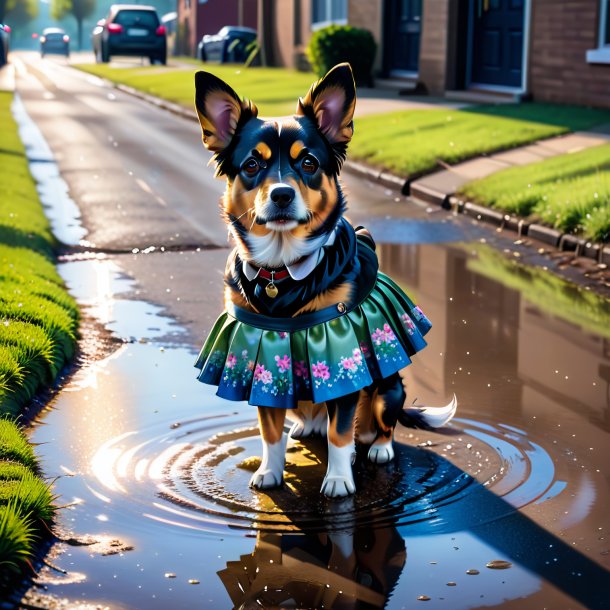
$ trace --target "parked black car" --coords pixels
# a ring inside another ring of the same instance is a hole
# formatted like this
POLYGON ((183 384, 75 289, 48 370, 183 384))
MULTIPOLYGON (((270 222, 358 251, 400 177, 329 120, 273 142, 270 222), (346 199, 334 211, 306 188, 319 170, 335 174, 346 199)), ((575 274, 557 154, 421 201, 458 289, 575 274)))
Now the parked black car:
POLYGON ((9 50, 10 34, 11 30, 9 26, 0 23, 0 67, 7 63, 9 50))
POLYGON ((107 17, 98 22, 92 33, 92 39, 93 49, 98 63, 107 63, 113 55, 130 56, 145 56, 149 58, 151 63, 167 64, 167 54, 166 28, 161 24, 155 8, 151 6, 139 5, 118 4, 111 6, 107 17))
POLYGON ((63 29, 54 27, 44 29, 39 39, 40 41, 40 48, 41 58, 48 54, 60 54, 69 57, 70 51, 70 38, 63 29))
POLYGON ((198 46, 198 57, 203 61, 216 61, 222 63, 241 63, 245 62, 248 56, 247 48, 257 37, 257 31, 251 28, 234 26, 225 26, 216 35, 204 35, 198 46))

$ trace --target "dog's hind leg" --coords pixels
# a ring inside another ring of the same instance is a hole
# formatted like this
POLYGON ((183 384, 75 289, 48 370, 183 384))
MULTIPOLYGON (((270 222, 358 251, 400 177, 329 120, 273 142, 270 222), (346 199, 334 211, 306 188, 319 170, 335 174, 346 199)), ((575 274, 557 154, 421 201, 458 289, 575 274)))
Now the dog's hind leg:
POLYGON ((406 394, 400 374, 396 373, 378 382, 377 395, 373 402, 372 409, 377 425, 378 431, 377 436, 370 448, 368 454, 368 459, 372 462, 380 464, 389 462, 394 458, 393 439, 393 432, 397 422, 398 416, 403 407, 406 398, 406 394))
POLYGON ((296 409, 291 411, 289 418, 295 420, 290 431, 290 436, 295 439, 307 438, 313 435, 317 435, 326 436, 326 425, 327 415, 325 403, 313 403, 309 401, 301 401, 296 409))
POLYGON ((262 461, 260 466, 250 479, 250 486, 260 489, 265 489, 279 486, 282 482, 285 462, 285 454, 287 437, 284 433, 284 424, 286 409, 270 407, 258 407, 258 415, 263 451, 262 461))
POLYGON ((354 417, 359 394, 358 392, 327 402, 328 418, 327 436, 328 440, 328 462, 327 471, 320 491, 329 497, 340 497, 350 495, 355 492, 355 484, 352 470, 352 466, 355 456, 354 433, 354 417))
POLYGON ((377 389, 373 386, 361 389, 356 409, 354 426, 356 442, 361 444, 370 445, 377 437, 378 430, 372 406, 377 396, 377 389))

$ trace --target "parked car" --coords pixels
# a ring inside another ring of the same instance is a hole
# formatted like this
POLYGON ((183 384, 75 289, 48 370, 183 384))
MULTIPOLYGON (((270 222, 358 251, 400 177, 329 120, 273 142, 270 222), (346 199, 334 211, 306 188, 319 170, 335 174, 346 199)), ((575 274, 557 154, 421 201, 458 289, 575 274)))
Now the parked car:
POLYGON ((151 6, 141 5, 115 4, 111 6, 107 16, 98 22, 92 33, 92 39, 93 49, 98 63, 108 63, 113 55, 130 56, 145 56, 149 58, 151 63, 167 64, 167 54, 166 27, 161 24, 155 8, 151 6))
POLYGON ((9 50, 10 34, 11 30, 9 26, 4 24, 0 24, 0 67, 7 63, 9 50))
POLYGON ((44 28, 39 39, 40 41, 40 48, 41 58, 48 54, 62 54, 69 58, 70 50, 70 38, 63 29, 54 27, 44 28))
POLYGON ((251 28, 234 26, 225 26, 216 35, 204 35, 198 46, 198 57, 203 61, 217 61, 221 63, 241 63, 245 62, 248 56, 247 48, 257 37, 257 31, 251 28))

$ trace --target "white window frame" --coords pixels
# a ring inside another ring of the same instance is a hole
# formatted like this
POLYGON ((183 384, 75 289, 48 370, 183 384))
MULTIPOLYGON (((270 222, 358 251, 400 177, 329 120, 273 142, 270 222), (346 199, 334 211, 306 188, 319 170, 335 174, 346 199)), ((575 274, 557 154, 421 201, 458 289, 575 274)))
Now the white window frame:
MULTIPOLYGON (((341 19, 331 19, 320 21, 314 22, 314 14, 313 1, 311 8, 311 27, 312 31, 316 31, 322 28, 326 27, 330 25, 347 25, 348 21, 348 0, 345 0, 345 18, 341 19)), ((325 13, 330 16, 332 13, 332 4, 338 0, 325 0, 326 8, 325 13)))
POLYGON ((594 49, 588 50, 586 54, 586 59, 588 63, 597 64, 610 64, 610 32, 606 32, 606 28, 608 17, 608 13, 610 10, 610 0, 600 0, 599 22, 598 37, 598 48, 594 49))

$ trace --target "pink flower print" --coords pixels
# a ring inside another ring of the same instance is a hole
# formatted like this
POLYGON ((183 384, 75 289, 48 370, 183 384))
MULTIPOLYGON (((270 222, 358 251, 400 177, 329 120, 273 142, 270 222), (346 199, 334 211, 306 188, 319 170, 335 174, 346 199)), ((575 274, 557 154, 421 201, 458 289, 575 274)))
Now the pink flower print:
POLYGON ((249 360, 247 364, 247 369, 249 370, 253 370, 254 368, 254 361, 250 360, 249 360))
POLYGON ((315 364, 312 364, 312 372, 314 377, 319 378, 323 380, 329 380, 330 376, 329 368, 324 361, 319 361, 315 364))
POLYGON ((354 362, 359 366, 362 362, 362 353, 360 349, 358 348, 354 348, 352 353, 354 362))
POLYGON ((395 340, 396 338, 389 324, 385 323, 383 329, 384 335, 384 339, 386 343, 389 343, 395 340))
POLYGON ((296 376, 304 379, 308 379, 309 375, 309 371, 307 366, 304 361, 296 361, 294 365, 294 372, 296 376))
POLYGON ((237 360, 236 356, 232 353, 230 353, 228 357, 226 362, 226 366, 230 369, 234 368, 237 362, 237 360))
POLYGON ((283 331, 281 331, 280 333, 279 331, 279 336, 281 339, 285 339, 288 335, 288 333, 283 331))
POLYGON ((281 359, 278 354, 277 356, 276 354, 275 359, 275 360, 280 371, 281 372, 283 372, 289 370, 291 365, 291 359, 287 356, 289 355, 284 355, 281 359))
POLYGON ((262 373, 266 370, 264 366, 265 365, 257 364, 256 363, 256 367, 254 371, 254 379, 257 381, 261 379, 261 377, 262 373))
POLYGON ((404 313, 401 317, 403 322, 407 328, 412 330, 416 328, 414 323, 408 314, 404 313))
POLYGON ((351 372, 356 372, 358 367, 353 358, 341 358, 341 363, 342 367, 346 370, 348 370, 351 372))
POLYGON ((376 345, 381 345, 382 341, 384 341, 385 336, 383 331, 381 329, 377 328, 376 328, 374 332, 370 335, 373 341, 376 345))
POLYGON ((263 384, 268 385, 266 384, 271 384, 273 380, 273 376, 270 370, 263 370, 260 375, 260 380, 263 384))

